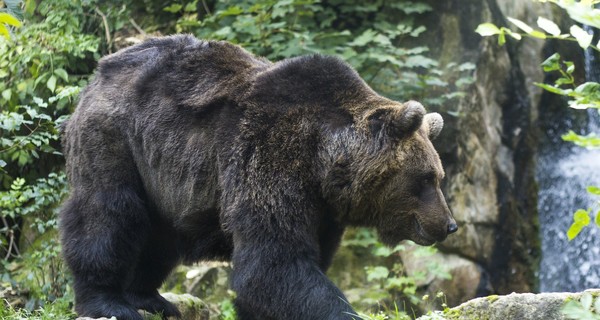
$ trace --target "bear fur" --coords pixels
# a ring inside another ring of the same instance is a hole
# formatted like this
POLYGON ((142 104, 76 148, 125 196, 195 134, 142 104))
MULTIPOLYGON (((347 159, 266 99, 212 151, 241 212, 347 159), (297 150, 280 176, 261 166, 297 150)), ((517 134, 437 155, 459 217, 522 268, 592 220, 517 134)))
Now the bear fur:
POLYGON ((178 311, 156 291, 175 265, 203 260, 231 260, 234 268, 230 285, 237 294, 235 304, 240 319, 351 319, 355 314, 340 291, 325 275, 347 225, 376 227, 383 242, 393 245, 407 238, 425 246, 442 240, 457 228, 439 187, 444 174, 441 162, 430 141, 441 132, 442 118, 437 114, 427 114, 419 102, 398 103, 377 95, 349 65, 334 57, 312 55, 271 63, 227 42, 200 41, 190 36, 183 35, 151 39, 101 59, 95 78, 81 94, 79 105, 65 126, 63 144, 71 193, 61 211, 60 230, 64 257, 74 275, 75 309, 81 317, 116 317, 120 320, 141 319, 137 309, 178 317, 178 311))

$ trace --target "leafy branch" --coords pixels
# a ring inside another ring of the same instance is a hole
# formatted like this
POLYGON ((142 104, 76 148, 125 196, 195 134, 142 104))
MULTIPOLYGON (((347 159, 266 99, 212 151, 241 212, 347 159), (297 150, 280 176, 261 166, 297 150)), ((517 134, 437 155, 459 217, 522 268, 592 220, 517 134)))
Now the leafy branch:
POLYGON ((11 38, 10 37, 10 33, 8 28, 7 25, 10 26, 17 27, 15 28, 21 27, 21 23, 19 20, 9 13, 5 12, 0 12, 0 35, 1 35, 7 39, 11 38))

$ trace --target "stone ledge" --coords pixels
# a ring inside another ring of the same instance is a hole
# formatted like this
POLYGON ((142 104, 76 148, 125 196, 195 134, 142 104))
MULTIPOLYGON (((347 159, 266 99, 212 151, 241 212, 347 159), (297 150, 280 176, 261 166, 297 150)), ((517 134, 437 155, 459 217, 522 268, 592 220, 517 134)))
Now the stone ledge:
POLYGON ((584 293, 589 293, 596 297, 600 296, 600 289, 591 289, 583 292, 575 293, 542 293, 538 294, 528 293, 514 293, 503 296, 496 295, 474 299, 443 312, 438 312, 418 318, 418 320, 448 319, 455 320, 506 320, 510 319, 531 320, 559 320, 568 319, 561 313, 561 309, 569 299, 575 300, 579 300, 584 293))

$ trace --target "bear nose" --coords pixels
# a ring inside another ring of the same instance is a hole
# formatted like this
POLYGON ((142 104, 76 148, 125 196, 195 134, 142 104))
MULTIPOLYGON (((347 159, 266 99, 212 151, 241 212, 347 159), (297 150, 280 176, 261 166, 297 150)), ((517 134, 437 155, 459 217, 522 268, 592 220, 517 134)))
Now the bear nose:
POLYGON ((450 223, 447 230, 448 234, 450 234, 455 233, 458 229, 458 227, 456 223, 450 223))

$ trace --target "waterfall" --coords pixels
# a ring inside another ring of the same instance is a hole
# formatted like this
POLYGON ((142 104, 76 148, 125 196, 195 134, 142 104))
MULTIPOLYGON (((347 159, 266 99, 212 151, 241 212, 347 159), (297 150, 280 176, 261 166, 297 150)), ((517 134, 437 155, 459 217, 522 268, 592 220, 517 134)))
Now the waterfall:
MULTIPOLYGON (((567 240, 566 232, 572 221, 572 214, 577 209, 591 207, 595 199, 586 193, 585 188, 590 185, 600 185, 600 150, 588 150, 560 140, 559 136, 565 132, 554 128, 545 132, 547 140, 542 143, 538 160, 537 177, 539 185, 538 207, 540 222, 542 257, 539 274, 541 292, 564 291, 571 292, 600 287, 600 229, 594 226, 593 218, 590 226, 586 228, 572 242, 567 240)), ((584 53, 586 81, 600 82, 600 66, 597 55, 591 48, 584 53)), ((588 122, 579 133, 600 132, 600 118, 596 109, 588 109, 588 122)), ((574 124, 567 118, 562 118, 563 127, 569 128, 574 124)), ((585 31, 594 32, 592 28, 585 26, 585 31)))
MULTIPOLYGON (((587 48, 584 53, 584 66, 585 70, 586 80, 589 81, 600 82, 600 66, 598 63, 598 58, 595 51, 591 48, 587 48)), ((583 28, 587 33, 595 34, 595 29, 589 26, 585 25, 584 24, 583 28)), ((594 38, 594 43, 597 43, 598 37, 596 34, 594 38)))

